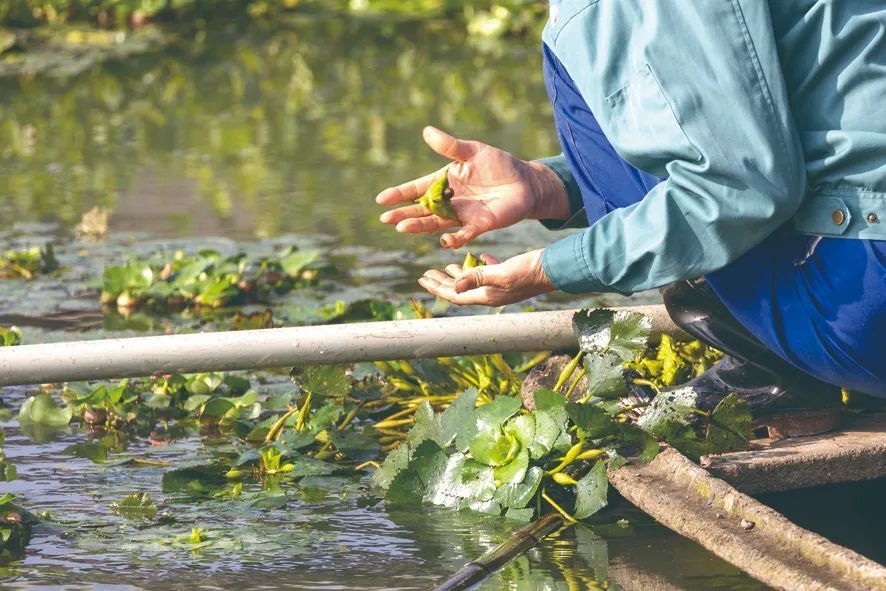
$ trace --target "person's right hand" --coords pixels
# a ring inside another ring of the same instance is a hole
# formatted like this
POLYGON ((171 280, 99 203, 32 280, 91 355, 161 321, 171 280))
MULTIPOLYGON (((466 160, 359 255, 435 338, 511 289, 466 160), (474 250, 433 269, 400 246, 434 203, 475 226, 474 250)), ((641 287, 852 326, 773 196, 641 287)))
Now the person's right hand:
POLYGON ((477 141, 459 140, 433 127, 425 127, 422 138, 437 153, 454 161, 440 171, 383 191, 376 198, 376 202, 384 206, 413 201, 424 194, 430 184, 447 169, 449 185, 454 193, 451 203, 460 220, 452 220, 433 215, 422 205, 412 204, 385 212, 380 218, 383 223, 394 224, 397 232, 416 233, 430 233, 447 228, 462 226, 458 231, 441 235, 441 245, 447 248, 459 248, 486 232, 511 225, 525 219, 566 219, 569 215, 569 206, 565 188, 557 175, 543 164, 521 160, 502 150, 477 141))

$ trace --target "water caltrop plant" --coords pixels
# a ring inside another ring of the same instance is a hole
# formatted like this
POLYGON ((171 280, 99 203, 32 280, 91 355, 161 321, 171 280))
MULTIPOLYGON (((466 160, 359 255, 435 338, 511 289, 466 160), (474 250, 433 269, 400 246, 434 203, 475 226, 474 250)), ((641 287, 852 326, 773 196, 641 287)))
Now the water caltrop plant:
MULTIPOLYGON (((476 388, 463 391, 443 413, 435 413, 427 402, 419 408, 405 442, 394 448, 374 475, 374 481, 389 502, 438 505, 528 520, 545 506, 561 512, 568 521, 588 518, 606 505, 607 470, 615 470, 630 461, 650 462, 658 453, 660 438, 696 455, 740 447, 749 435, 751 420, 745 401, 730 395, 711 412, 696 410, 691 389, 663 393, 638 404, 629 402, 628 392, 638 386, 655 386, 636 371, 649 354, 650 319, 636 313, 596 310, 577 313, 573 321, 582 351, 566 367, 555 389, 572 379, 568 397, 556 391, 539 389, 533 393, 533 410, 527 410, 519 399, 504 394, 479 405, 476 388), (700 437, 691 418, 700 413, 705 420, 700 437), (588 376, 586 391, 575 391, 575 383, 588 376), (631 414, 649 407, 638 423, 630 419, 631 414), (585 368, 573 377, 581 359, 585 368)), ((672 341, 664 340, 665 358, 677 365, 687 363, 677 356, 672 341)), ((692 346, 690 358, 695 358, 697 347, 692 346)), ((659 359, 660 346, 652 358, 659 359)))
POLYGON ((177 250, 171 257, 157 261, 134 260, 124 264, 106 268, 102 276, 101 302, 125 310, 141 307, 168 309, 195 307, 217 308, 231 305, 266 302, 271 296, 313 284, 324 265, 318 262, 320 255, 317 251, 303 251, 291 247, 273 256, 256 257, 241 253, 226 257, 216 251, 204 250, 192 255, 177 250))

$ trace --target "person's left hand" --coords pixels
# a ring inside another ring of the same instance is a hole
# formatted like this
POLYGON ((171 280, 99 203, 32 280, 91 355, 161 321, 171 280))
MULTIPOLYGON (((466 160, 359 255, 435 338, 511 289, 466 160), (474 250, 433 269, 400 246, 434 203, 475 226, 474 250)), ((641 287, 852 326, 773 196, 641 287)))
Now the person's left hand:
POLYGON ((501 306, 518 302, 556 289, 547 277, 542 267, 541 260, 542 250, 535 250, 500 262, 490 255, 485 254, 480 257, 487 265, 464 270, 461 265, 453 264, 446 267, 445 273, 438 270, 429 270, 419 280, 419 284, 431 293, 456 305, 474 305, 501 306))

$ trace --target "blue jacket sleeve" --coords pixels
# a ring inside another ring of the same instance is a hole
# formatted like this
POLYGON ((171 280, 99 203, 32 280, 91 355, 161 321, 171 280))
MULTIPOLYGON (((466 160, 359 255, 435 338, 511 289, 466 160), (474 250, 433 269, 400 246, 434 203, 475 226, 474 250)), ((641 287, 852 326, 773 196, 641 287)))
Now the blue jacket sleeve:
POLYGON ((763 240, 795 213, 805 196, 805 161, 791 114, 766 3, 749 0, 719 0, 715 2, 676 2, 665 0, 600 1, 564 3, 572 12, 559 15, 560 23, 546 27, 544 38, 570 73, 618 153, 639 168, 667 178, 638 203, 609 213, 584 232, 573 234, 545 249, 543 267, 556 288, 573 293, 604 291, 630 293, 709 273, 721 268, 763 240))

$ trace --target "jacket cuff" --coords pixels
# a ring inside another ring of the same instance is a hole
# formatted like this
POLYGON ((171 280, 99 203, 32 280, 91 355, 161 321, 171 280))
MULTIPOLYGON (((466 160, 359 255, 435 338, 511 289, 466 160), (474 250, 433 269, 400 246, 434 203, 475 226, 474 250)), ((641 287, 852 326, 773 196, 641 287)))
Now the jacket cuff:
POLYGON ((607 286, 591 274, 584 261, 583 233, 574 233, 556 242, 545 249, 542 254, 542 267, 548 278, 557 289, 572 294, 595 292, 611 291, 607 286))
POLYGON ((535 160, 551 169, 558 176, 563 183, 566 190, 569 204, 570 214, 569 218, 565 220, 538 220, 547 230, 558 230, 587 227, 588 223, 585 213, 582 195, 564 156, 561 155, 535 160))

